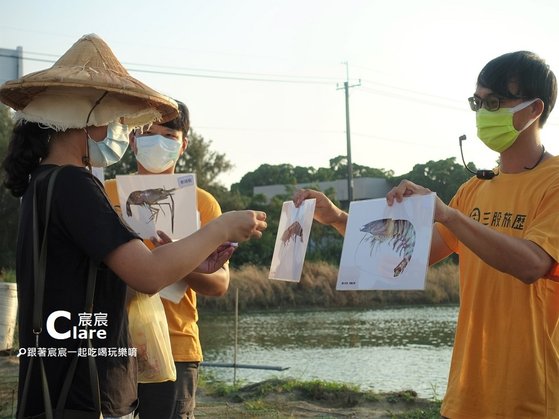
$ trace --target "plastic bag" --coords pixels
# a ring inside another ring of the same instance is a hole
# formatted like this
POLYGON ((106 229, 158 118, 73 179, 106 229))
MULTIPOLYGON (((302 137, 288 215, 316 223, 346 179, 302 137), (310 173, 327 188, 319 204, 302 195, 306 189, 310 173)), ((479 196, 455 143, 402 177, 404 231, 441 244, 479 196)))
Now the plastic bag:
POLYGON ((159 294, 149 295, 136 292, 130 301, 128 307, 129 329, 132 346, 137 349, 138 372, 138 383, 152 383, 176 380, 176 370, 173 358, 167 322, 164 309, 159 294))

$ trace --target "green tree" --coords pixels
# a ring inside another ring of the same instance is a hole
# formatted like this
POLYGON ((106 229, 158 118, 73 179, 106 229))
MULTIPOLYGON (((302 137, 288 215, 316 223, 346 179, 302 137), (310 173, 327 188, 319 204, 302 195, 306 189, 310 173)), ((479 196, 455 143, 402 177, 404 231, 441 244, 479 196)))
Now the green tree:
POLYGON ((191 130, 186 152, 179 158, 176 168, 176 172, 183 173, 195 173, 198 186, 204 189, 208 189, 212 186, 218 186, 217 178, 220 174, 225 173, 231 170, 233 165, 224 154, 211 150, 212 140, 206 140, 200 135, 191 130))
MULTIPOLYGON (((261 239, 248 241, 241 244, 231 260, 231 267, 237 267, 246 264, 269 266, 272 258, 276 240, 283 202, 291 200, 294 191, 294 187, 288 187, 285 194, 277 195, 268 202, 262 194, 253 195, 247 203, 246 207, 266 212, 268 227, 261 239)), ((332 228, 313 221, 312 230, 306 255, 306 260, 314 260, 327 261, 336 265, 339 263, 343 241, 343 237, 332 228)), ((324 192, 334 203, 339 204, 334 197, 334 190, 330 189, 324 192)))
MULTIPOLYGON (((422 186, 426 187, 437 194, 445 203, 449 203, 452 198, 462 183, 469 179, 472 175, 461 164, 457 163, 454 157, 436 161, 429 161, 423 164, 416 164, 410 172, 404 175, 393 178, 394 185, 398 183, 403 179, 407 179, 422 186)), ((475 171, 475 167, 471 162, 468 167, 473 167, 475 171)))
POLYGON ((222 185, 210 185, 207 189, 219 202, 223 212, 235 210, 240 210, 248 208, 251 201, 251 197, 240 194, 238 190, 232 191, 227 190, 227 188, 222 185))
MULTIPOLYGON (((15 268, 15 263, 16 244, 18 227, 18 218, 19 200, 11 195, 11 193, 4 187, 0 185, 0 220, 2 220, 0 238, 0 270, 3 268, 15 268)), ((13 127, 13 122, 11 112, 8 107, 0 104, 0 160, 4 161, 6 154, 13 127)), ((0 182, 3 186, 5 175, 3 169, 0 173, 0 182)))
MULTIPOLYGON (((312 230, 309 240, 306 256, 306 260, 313 261, 324 261, 338 266, 340 260, 343 243, 343 237, 333 228, 313 221, 312 230)), ((341 208, 340 202, 336 200, 334 189, 330 188, 322 192, 331 199, 334 204, 341 208)))
POLYGON ((283 200, 288 200, 287 196, 279 195, 275 197, 268 203, 264 195, 258 194, 250 197, 246 207, 252 209, 266 212, 268 227, 259 240, 251 240, 241 243, 239 247, 235 252, 229 264, 233 267, 238 267, 245 264, 251 264, 263 266, 269 265, 271 261, 276 238, 283 200))
POLYGON ((238 190, 241 194, 249 196, 253 195, 253 188, 256 186, 262 186, 275 184, 294 185, 298 183, 294 167, 290 164, 282 164, 278 165, 262 164, 255 171, 247 173, 243 176, 238 184, 235 184, 233 189, 238 190))
POLYGON ((123 157, 119 162, 112 165, 104 169, 104 175, 106 179, 112 179, 116 177, 116 175, 125 175, 133 173, 137 171, 137 166, 135 158, 133 152, 130 147, 126 151, 123 157))
MULTIPOLYGON (((346 156, 338 156, 330 160, 330 167, 316 169, 312 167, 303 167, 299 166, 295 167, 290 164, 283 164, 277 165, 263 164, 254 171, 246 174, 242 177, 239 183, 232 185, 232 190, 238 191, 241 194, 249 196, 252 195, 254 187, 278 184, 289 185, 294 185, 304 183, 315 183, 347 178, 347 161, 346 156)), ((393 176, 393 171, 387 171, 384 169, 378 169, 356 164, 352 164, 353 172, 353 177, 370 177, 389 178, 393 176)))

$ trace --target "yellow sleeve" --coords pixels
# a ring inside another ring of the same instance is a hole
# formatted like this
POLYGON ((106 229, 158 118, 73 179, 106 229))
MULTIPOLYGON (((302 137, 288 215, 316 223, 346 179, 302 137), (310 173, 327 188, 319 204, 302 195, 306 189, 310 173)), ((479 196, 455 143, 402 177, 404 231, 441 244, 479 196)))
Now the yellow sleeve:
POLYGON ((120 215, 122 214, 121 211, 118 194, 117 187, 116 179, 109 179, 104 182, 105 191, 109 200, 117 213, 120 215))

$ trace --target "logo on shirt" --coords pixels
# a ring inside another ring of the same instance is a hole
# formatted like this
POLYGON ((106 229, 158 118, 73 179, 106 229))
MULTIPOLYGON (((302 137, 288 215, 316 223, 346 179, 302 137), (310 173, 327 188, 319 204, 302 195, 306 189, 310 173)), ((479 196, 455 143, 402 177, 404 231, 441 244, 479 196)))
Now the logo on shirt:
POLYGON ((494 211, 489 211, 483 212, 477 207, 470 212, 470 218, 481 223, 486 226, 506 228, 516 230, 524 230, 525 224, 527 217, 525 214, 515 214, 510 212, 494 211))

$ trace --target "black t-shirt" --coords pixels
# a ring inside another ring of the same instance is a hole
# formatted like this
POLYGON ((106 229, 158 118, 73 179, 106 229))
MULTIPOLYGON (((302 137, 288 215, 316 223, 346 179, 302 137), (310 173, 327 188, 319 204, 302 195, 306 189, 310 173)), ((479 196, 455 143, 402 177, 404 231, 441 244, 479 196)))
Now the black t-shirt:
MULTIPOLYGON (((99 377, 102 411, 105 415, 118 416, 130 413, 137 405, 137 366, 133 351, 129 351, 128 326, 125 306, 126 284, 101 262, 109 253, 137 236, 125 226, 110 204, 99 181, 85 169, 68 165, 59 172, 54 188, 48 233, 47 261, 43 313, 43 329, 39 336, 39 346, 45 366, 52 402, 55 407, 71 359, 76 355, 85 324, 90 323, 89 330, 96 330, 92 340, 99 377), (90 318, 84 315, 84 308, 89 258, 100 264, 97 274, 93 312, 90 318), (47 328, 47 318, 58 311, 57 320, 47 328), (63 339, 53 338, 58 333, 62 334, 63 339), (64 337, 69 331, 70 338, 64 337)), ((46 165, 40 167, 33 173, 31 183, 22 199, 18 240, 16 273, 18 286, 19 314, 19 348, 35 348, 35 336, 32 331, 34 285, 33 272, 33 245, 32 210, 33 184, 37 175, 56 166, 46 165)), ((80 356, 74 381, 66 404, 67 408, 90 410, 92 407, 87 358, 80 356)), ((38 364, 33 367, 33 376, 25 415, 33 415, 44 412, 38 364)), ((48 176, 37 183, 37 193, 41 236, 43 229, 48 176)), ((20 356, 19 387, 20 400, 30 357, 34 354, 30 353, 20 356)))

